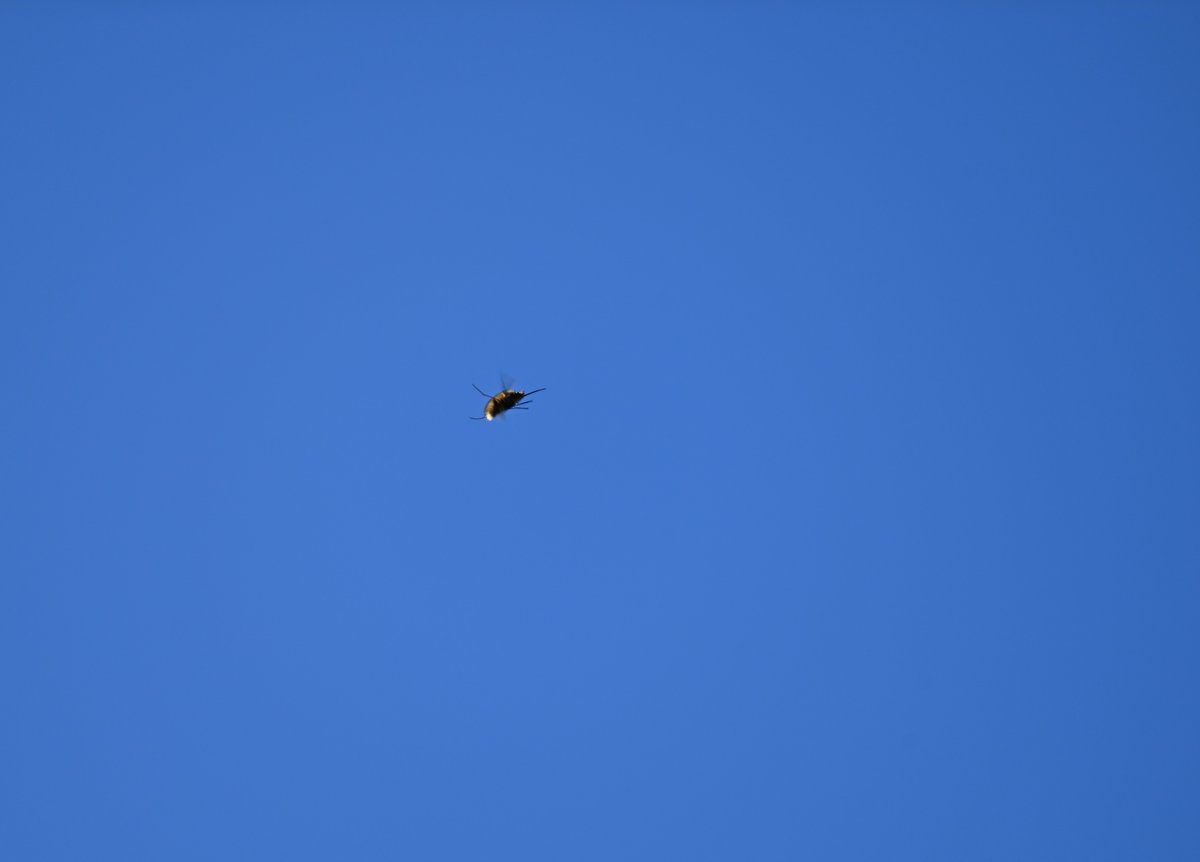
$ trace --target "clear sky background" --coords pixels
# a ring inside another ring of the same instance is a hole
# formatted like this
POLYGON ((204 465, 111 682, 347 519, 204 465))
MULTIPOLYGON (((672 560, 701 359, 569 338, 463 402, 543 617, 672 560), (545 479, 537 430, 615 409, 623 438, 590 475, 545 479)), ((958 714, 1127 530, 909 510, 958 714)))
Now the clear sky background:
POLYGON ((509 8, 309 4, 172 8, 11 3, 0 11, 0 853, 7 860, 1194 860, 1200 856, 1200 16, 1195 4, 831 5, 507 4, 509 8), (532 409, 493 423, 471 422, 504 373, 541 392, 532 409))

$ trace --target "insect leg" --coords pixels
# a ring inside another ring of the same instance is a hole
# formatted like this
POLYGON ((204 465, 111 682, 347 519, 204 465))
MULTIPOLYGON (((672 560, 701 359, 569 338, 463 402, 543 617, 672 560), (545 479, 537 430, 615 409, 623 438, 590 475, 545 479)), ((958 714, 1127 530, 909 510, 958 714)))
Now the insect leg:
POLYGON ((472 383, 473 388, 475 388, 477 392, 485 397, 490 399, 492 397, 487 393, 483 392, 479 387, 472 383))

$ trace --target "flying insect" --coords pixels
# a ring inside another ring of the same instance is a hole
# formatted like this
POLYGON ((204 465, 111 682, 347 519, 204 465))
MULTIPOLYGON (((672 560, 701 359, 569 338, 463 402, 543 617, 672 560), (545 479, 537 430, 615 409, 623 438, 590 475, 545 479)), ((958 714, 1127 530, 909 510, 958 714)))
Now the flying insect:
POLYGON ((484 410, 484 415, 479 417, 468 417, 474 420, 492 420, 510 409, 527 410, 528 407, 524 400, 535 393, 545 391, 544 387, 527 392, 507 388, 494 395, 489 395, 478 387, 472 384, 473 388, 488 400, 484 410))

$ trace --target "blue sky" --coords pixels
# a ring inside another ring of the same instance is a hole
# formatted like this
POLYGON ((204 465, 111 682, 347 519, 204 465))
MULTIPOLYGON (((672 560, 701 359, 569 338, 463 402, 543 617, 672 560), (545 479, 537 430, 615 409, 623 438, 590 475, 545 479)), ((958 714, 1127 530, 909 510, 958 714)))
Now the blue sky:
POLYGON ((172 8, 7 4, 0 13, 0 442, 0 850, 15 860, 457 859, 571 860, 1194 859, 1200 854, 1200 528, 1200 159, 1200 14, 1188 4, 934 5, 634 4, 386 7, 312 4, 172 8), (470 422, 503 374, 540 393, 532 409, 492 423, 470 422))

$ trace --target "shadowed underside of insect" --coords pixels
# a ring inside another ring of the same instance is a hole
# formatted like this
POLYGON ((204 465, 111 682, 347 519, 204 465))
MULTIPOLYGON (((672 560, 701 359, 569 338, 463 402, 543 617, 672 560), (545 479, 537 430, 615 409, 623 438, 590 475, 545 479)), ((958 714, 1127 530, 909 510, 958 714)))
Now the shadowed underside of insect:
POLYGON ((506 389, 495 395, 490 395, 472 384, 478 393, 489 399, 485 407, 484 415, 479 417, 468 417, 475 420, 485 419, 489 421, 511 409, 525 410, 529 408, 524 401, 528 396, 545 390, 545 386, 528 392, 518 390, 506 389))

